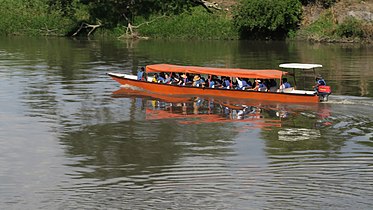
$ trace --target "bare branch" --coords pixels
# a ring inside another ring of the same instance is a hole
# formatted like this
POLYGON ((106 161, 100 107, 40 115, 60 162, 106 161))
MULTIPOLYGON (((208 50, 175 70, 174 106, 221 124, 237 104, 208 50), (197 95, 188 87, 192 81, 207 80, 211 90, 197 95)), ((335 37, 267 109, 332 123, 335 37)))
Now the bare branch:
POLYGON ((97 28, 102 26, 102 25, 101 21, 98 21, 98 24, 94 25, 83 22, 82 23, 79 28, 72 36, 77 36, 75 35, 79 34, 82 29, 86 29, 90 28, 90 30, 87 35, 88 36, 90 36, 92 32, 96 30, 97 28))

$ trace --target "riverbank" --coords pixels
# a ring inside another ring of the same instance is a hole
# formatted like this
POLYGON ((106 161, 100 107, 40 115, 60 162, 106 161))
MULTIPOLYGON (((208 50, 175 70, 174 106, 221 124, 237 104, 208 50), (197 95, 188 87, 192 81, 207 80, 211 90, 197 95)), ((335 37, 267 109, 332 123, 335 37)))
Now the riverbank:
MULTIPOLYGON (((247 10, 240 13, 240 10, 244 10, 244 3, 237 0, 224 1, 220 0, 215 1, 218 9, 210 8, 210 13, 203 6, 194 6, 176 13, 170 13, 166 15, 160 12, 141 15, 133 15, 129 24, 124 20, 111 20, 106 17, 101 17, 94 13, 100 5, 79 3, 69 5, 48 5, 42 0, 38 0, 31 3, 23 0, 5 0, 3 5, 0 9, 0 15, 4 18, 0 19, 0 34, 8 36, 72 36, 83 22, 98 25, 96 32, 85 29, 79 31, 81 36, 93 35, 97 37, 140 38, 165 39, 233 40, 242 39, 283 39, 308 40, 318 42, 373 42, 373 2, 366 2, 358 0, 342 0, 326 8, 325 5, 317 4, 303 5, 299 13, 295 11, 289 15, 288 11, 295 10, 293 5, 285 12, 280 9, 271 9, 276 7, 283 8, 289 4, 272 3, 266 10, 270 9, 272 16, 265 19, 259 10, 268 3, 258 1, 262 6, 252 9, 254 4, 249 5, 251 15, 240 17, 241 14, 247 15, 247 10), (288 20, 278 24, 282 17, 293 17, 291 25, 287 25, 288 20), (261 22, 266 22, 264 26, 261 22)), ((114 4, 107 8, 116 8, 114 4)))
POLYGON ((326 9, 319 5, 310 5, 303 8, 303 16, 300 28, 297 32, 296 39, 305 39, 318 42, 373 42, 373 2, 350 0, 343 1, 339 1, 331 7, 326 9))

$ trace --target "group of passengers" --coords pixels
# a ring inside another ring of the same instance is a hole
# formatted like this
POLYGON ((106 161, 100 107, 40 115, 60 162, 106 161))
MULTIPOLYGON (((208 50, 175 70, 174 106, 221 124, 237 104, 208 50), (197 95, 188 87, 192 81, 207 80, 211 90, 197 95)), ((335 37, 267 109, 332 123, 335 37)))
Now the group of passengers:
MULTIPOLYGON (((244 90, 265 91, 272 92, 282 91, 288 89, 292 89, 291 84, 287 80, 287 78, 282 78, 282 84, 278 87, 275 79, 255 79, 253 83, 248 79, 246 78, 235 77, 235 81, 231 81, 231 77, 211 75, 207 80, 199 74, 194 75, 186 73, 172 73, 170 74, 162 72, 163 73, 155 73, 152 82, 177 85, 184 86, 205 87, 214 88, 233 89, 244 90)), ((319 86, 327 86, 325 81, 319 74, 316 78, 316 84, 312 87, 317 91, 319 86)), ((147 75, 143 66, 137 74, 137 80, 147 81, 147 75)))
MULTIPOLYGON (((186 73, 172 73, 170 74, 162 72, 160 73, 155 73, 153 77, 152 82, 177 85, 183 86, 206 87, 213 88, 232 89, 245 90, 262 91, 275 92, 279 90, 277 89, 283 90, 291 87, 290 83, 288 82, 286 78, 282 78, 282 84, 278 87, 275 79, 255 79, 253 83, 249 80, 250 79, 237 77, 233 82, 230 77, 221 76, 221 77, 213 75, 207 79, 198 74, 194 75, 186 73)), ((139 74, 138 72, 137 79, 140 80, 144 80, 144 72, 142 68, 139 74)))

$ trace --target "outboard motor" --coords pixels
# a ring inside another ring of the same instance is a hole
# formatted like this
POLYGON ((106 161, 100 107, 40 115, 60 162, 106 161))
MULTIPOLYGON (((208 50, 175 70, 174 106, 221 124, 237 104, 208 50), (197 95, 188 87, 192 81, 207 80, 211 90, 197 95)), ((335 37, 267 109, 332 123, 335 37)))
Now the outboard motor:
POLYGON ((317 89, 317 93, 319 97, 320 101, 328 101, 328 97, 331 93, 331 89, 330 86, 326 86, 324 85, 322 86, 318 86, 317 89))

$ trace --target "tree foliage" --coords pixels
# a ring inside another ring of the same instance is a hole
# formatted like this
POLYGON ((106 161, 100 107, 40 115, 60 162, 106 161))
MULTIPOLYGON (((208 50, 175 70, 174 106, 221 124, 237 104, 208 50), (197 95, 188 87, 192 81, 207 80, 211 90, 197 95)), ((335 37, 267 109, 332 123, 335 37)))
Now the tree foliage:
POLYGON ((233 18, 234 24, 238 29, 242 38, 253 38, 257 39, 278 38, 284 38, 289 32, 297 29, 302 13, 302 6, 299 0, 242 0, 235 9, 233 18))
POLYGON ((337 35, 341 37, 352 38, 362 38, 364 34, 364 32, 362 29, 362 25, 359 21, 352 17, 348 18, 344 21, 344 22, 339 25, 338 26, 336 31, 337 35))
POLYGON ((313 4, 317 4, 321 5, 325 8, 329 8, 330 7, 335 3, 336 3, 337 0, 301 0, 301 3, 304 5, 313 4))
POLYGON ((154 14, 172 14, 179 13, 187 9, 192 5, 192 1, 167 0, 50 0, 52 5, 61 5, 65 13, 70 13, 68 12, 72 10, 70 8, 76 7, 76 1, 77 3, 85 6, 86 4, 90 19, 86 21, 94 21, 97 19, 101 20, 107 27, 111 27, 116 25, 119 23, 123 23, 132 22, 136 16, 148 17, 154 14), (75 6, 71 6, 74 4, 75 2, 75 6))

